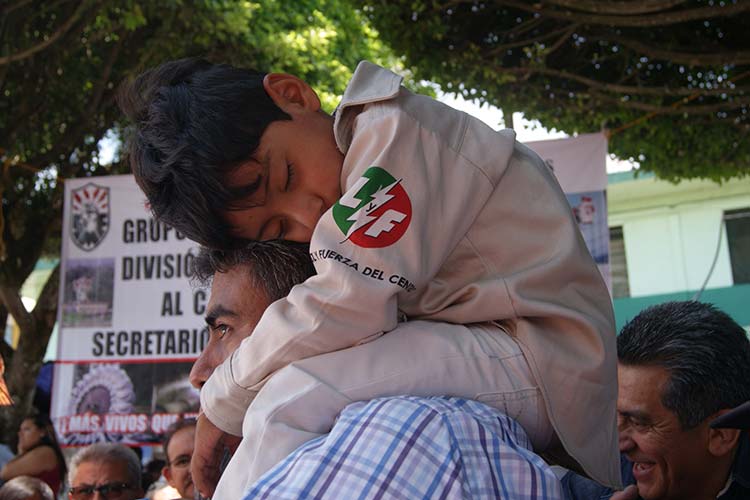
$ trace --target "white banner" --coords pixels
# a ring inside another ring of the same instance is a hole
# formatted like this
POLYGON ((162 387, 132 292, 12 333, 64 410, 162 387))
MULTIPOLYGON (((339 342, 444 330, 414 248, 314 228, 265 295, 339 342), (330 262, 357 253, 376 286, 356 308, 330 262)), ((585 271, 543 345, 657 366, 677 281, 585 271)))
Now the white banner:
POLYGON ((568 199, 585 241, 608 287, 611 292, 611 278, 609 264, 609 232, 607 218, 606 188, 607 184, 606 159, 607 155, 607 138, 601 133, 584 134, 569 138, 525 143, 540 155, 552 169, 568 199))
POLYGON ((66 444, 86 444, 98 440, 152 443, 181 413, 195 413, 198 405, 197 392, 188 385, 187 376, 190 366, 209 338, 203 317, 208 295, 204 290, 192 290, 189 280, 192 260, 197 253, 197 245, 175 231, 154 220, 145 206, 145 198, 131 175, 66 180, 61 257, 61 277, 58 319, 59 333, 58 354, 53 388, 52 411, 59 432, 66 444))

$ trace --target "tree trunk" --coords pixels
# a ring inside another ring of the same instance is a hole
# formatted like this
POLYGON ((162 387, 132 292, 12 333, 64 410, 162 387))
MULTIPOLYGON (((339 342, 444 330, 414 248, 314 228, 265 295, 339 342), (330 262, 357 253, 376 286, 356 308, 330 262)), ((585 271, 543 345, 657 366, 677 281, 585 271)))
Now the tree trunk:
POLYGON ((514 125, 513 110, 509 108, 502 108, 503 118, 504 124, 507 129, 515 129, 514 125))
POLYGON ((21 330, 18 346, 7 368, 6 380, 10 394, 14 402, 14 406, 0 413, 0 435, 6 439, 10 436, 14 436, 22 419, 30 412, 35 390, 36 378, 39 372, 56 319, 59 283, 59 263, 50 275, 40 295, 34 310, 30 312, 16 310, 9 302, 16 298, 20 299, 19 290, 13 290, 6 286, 0 284, 0 298, 14 317, 21 330))

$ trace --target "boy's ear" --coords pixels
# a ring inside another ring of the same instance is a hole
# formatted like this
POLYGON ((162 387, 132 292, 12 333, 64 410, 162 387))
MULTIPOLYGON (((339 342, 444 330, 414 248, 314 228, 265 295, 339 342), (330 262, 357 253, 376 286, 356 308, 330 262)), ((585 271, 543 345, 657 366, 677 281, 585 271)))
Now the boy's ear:
POLYGON ((292 75, 281 73, 269 73, 264 77, 263 82, 264 89, 278 107, 283 111, 288 113, 292 113, 296 110, 318 111, 321 106, 320 101, 316 93, 311 86, 299 78, 292 75))

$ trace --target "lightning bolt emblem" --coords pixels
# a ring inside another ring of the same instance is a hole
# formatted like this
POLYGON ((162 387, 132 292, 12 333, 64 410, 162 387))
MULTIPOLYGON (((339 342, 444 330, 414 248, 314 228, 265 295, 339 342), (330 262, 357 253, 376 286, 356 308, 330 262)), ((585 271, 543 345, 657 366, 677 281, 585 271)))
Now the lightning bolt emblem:
POLYGON ((392 199, 394 195, 389 194, 389 191, 401 182, 401 178, 388 185, 381 188, 372 195, 372 199, 352 214, 346 221, 354 222, 347 232, 346 237, 341 243, 347 241, 357 230, 378 218, 370 214, 392 199))

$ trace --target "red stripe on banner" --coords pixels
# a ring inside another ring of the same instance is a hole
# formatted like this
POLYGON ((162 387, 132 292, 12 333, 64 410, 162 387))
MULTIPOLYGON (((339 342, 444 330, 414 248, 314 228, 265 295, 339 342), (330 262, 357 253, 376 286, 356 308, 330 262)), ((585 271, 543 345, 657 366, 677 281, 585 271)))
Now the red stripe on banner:
POLYGON ((63 365, 68 364, 78 365, 79 364, 128 364, 141 363, 145 364, 152 363, 157 363, 170 362, 175 363, 194 362, 198 357, 190 357, 188 358, 162 358, 158 359, 148 358, 139 359, 95 360, 55 360, 54 363, 63 365))

